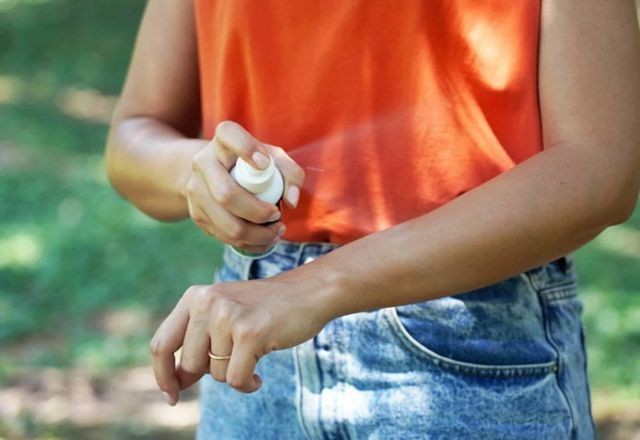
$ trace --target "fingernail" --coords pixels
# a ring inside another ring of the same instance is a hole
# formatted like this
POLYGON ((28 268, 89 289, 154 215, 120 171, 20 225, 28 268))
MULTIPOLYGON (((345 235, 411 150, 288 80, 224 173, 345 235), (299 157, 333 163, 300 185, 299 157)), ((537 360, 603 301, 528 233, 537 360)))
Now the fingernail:
POLYGON ((286 230, 286 225, 285 227, 284 225, 279 228, 277 233, 278 237, 282 237, 284 234, 286 230))
POLYGON ((268 222, 272 222, 277 220, 281 217, 281 213, 280 211, 276 211, 268 220, 268 222))
POLYGON ((270 164, 270 160, 267 156, 260 152, 257 151, 253 153, 252 158, 254 162, 257 166, 261 168, 265 168, 270 164))
POLYGON ((175 399, 168 393, 166 392, 162 392, 164 399, 168 405, 173 406, 177 403, 175 399))
POLYGON ((286 198, 290 205, 294 207, 296 207, 298 203, 300 193, 298 188, 299 187, 291 185, 293 186, 289 186, 287 191, 286 198))

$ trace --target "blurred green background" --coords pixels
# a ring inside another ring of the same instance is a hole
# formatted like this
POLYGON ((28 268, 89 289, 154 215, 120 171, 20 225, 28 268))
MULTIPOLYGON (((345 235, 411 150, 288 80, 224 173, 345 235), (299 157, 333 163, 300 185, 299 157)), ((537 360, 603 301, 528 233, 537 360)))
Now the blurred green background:
MULTIPOLYGON (((0 0, 0 438, 191 438, 198 415, 194 391, 173 411, 162 403, 149 368, 148 341, 162 319, 189 285, 211 282, 222 247, 187 221, 167 225, 147 218, 115 193, 104 176, 103 149, 111 110, 122 84, 144 2, 140 0, 0 0)), ((594 407, 601 433, 606 438, 627 438, 640 432, 640 208, 628 223, 610 229, 575 255, 582 286, 594 407)))

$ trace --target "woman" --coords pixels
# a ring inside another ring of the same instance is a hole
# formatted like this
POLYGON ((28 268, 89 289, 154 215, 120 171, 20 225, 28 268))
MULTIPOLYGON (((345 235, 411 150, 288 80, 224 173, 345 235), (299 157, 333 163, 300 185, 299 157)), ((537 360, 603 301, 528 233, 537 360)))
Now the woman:
POLYGON ((224 261, 212 284, 189 287, 151 340, 154 374, 169 404, 178 402, 179 392, 200 380, 201 410, 198 438, 592 438, 594 433, 590 410, 580 303, 570 253, 610 226, 625 221, 634 209, 639 189, 640 42, 633 1, 568 0, 484 1, 443 0, 298 2, 278 0, 256 2, 151 0, 144 15, 126 83, 113 119, 107 151, 108 176, 116 189, 149 216, 169 222, 189 217, 206 233, 225 243, 224 261), (271 155, 286 179, 282 211, 242 190, 228 175, 237 156, 263 168, 271 155), (275 251, 254 260, 231 252, 229 246, 262 253, 275 244, 275 251), (174 353, 181 347, 180 363, 175 366, 174 353))

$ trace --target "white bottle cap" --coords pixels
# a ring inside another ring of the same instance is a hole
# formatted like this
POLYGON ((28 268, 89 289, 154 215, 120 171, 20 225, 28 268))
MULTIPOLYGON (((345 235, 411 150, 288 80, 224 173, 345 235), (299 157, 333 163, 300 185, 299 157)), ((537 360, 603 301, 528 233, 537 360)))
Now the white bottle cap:
POLYGON ((269 157, 270 161, 268 167, 264 169, 257 169, 253 167, 247 162, 241 158, 238 158, 235 167, 234 177, 240 186, 244 188, 248 191, 255 194, 267 191, 271 185, 277 170, 274 163, 273 158, 269 157))

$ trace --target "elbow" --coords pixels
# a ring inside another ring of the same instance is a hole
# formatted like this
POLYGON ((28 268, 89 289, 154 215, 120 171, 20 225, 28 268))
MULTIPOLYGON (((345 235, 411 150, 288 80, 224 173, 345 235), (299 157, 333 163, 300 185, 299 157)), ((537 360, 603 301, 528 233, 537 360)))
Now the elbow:
POLYGON ((577 181, 581 182, 579 187, 574 187, 574 200, 582 200, 580 210, 583 214, 582 218, 588 227, 602 229, 624 223, 630 219, 633 214, 637 204, 640 191, 640 150, 635 142, 624 143, 624 148, 620 148, 619 155, 614 152, 597 150, 596 154, 583 147, 569 149, 569 159, 575 163, 579 163, 580 167, 575 169, 577 181))
POLYGON ((629 190, 621 192, 609 208, 609 226, 617 225, 624 223, 630 219, 635 209, 638 198, 638 191, 629 190))
POLYGON ((118 158, 118 145, 114 140, 113 134, 111 132, 105 148, 105 170, 107 179, 116 192, 124 199, 136 207, 141 212, 150 218, 160 222, 171 223, 179 222, 184 219, 184 215, 180 213, 169 212, 165 209, 160 208, 164 203, 146 195, 141 195, 132 190, 131 176, 127 173, 125 168, 118 158))
POLYGON ((129 201, 126 191, 125 178, 124 174, 118 161, 118 146, 115 140, 116 136, 114 131, 117 130, 117 126, 113 125, 109 133, 105 148, 104 163, 105 171, 107 179, 111 186, 123 197, 129 201))
POLYGON ((639 197, 640 179, 640 174, 634 171, 626 175, 620 174, 614 179, 612 184, 602 186, 605 190, 602 200, 605 200, 603 212, 604 226, 612 226, 624 223, 630 219, 634 212, 639 197))

